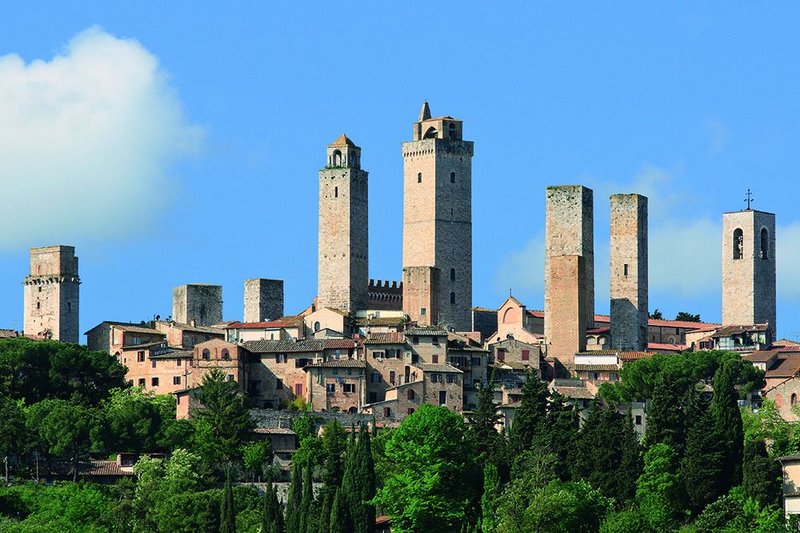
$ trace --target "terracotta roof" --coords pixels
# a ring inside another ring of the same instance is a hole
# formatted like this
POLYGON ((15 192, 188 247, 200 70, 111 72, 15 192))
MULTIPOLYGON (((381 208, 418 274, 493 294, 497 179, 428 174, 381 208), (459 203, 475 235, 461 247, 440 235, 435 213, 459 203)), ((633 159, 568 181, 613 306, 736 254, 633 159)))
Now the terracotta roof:
POLYGON ((788 356, 780 355, 777 360, 774 366, 766 371, 766 378, 792 378, 800 372, 800 355, 788 356))
POLYGON ((172 327, 186 331, 192 331, 197 332, 214 334, 222 336, 225 333, 222 331, 222 327, 218 327, 204 326, 193 325, 186 323, 159 321, 172 327))
POLYGON ((324 349, 352 349, 356 347, 357 343, 352 339, 321 339, 324 344, 324 349))
POLYGON ((800 346, 800 342, 794 341, 787 339, 780 339, 778 340, 777 340, 772 343, 773 347, 795 347, 800 346))
POLYGON ((418 326, 414 327, 411 327, 405 330, 406 335, 421 336, 444 336, 448 334, 446 330, 442 328, 433 326, 431 327, 423 327, 418 326))
POLYGON ((353 141, 350 140, 344 133, 338 137, 332 142, 330 146, 346 145, 349 146, 357 147, 353 141))
POLYGON ((0 338, 11 338, 16 337, 20 334, 15 330, 9 329, 0 329, 0 338))
POLYGON ((259 434, 272 434, 291 435, 295 435, 294 431, 288 428, 272 427, 256 427, 252 432, 259 434))
POLYGON ((556 390, 558 393, 568 398, 577 399, 592 399, 595 397, 594 394, 585 387, 557 387, 556 390))
POLYGON ((161 359, 189 359, 193 358, 193 352, 189 350, 171 349, 168 352, 150 356, 150 359, 160 360, 161 359))
POLYGON ((742 358, 751 362, 767 362, 774 358, 780 351, 777 349, 770 350, 765 350, 755 351, 742 357, 742 358))
POLYGON ((303 340, 299 341, 281 340, 258 340, 244 342, 243 346, 252 353, 280 353, 303 352, 321 352, 325 346, 323 340, 303 340))
POLYGON ((620 360, 624 362, 627 361, 631 361, 635 360, 644 359, 651 357, 655 354, 651 352, 621 352, 619 355, 620 360))
POLYGON ((497 309, 492 309, 476 306, 471 309, 474 310, 472 311, 497 313, 497 309))
POLYGON ((121 349, 124 351, 129 351, 145 349, 158 346, 162 346, 166 343, 166 339, 157 341, 145 343, 134 345, 126 345, 121 349))
POLYGON ((609 333, 610 331, 610 327, 606 326, 602 327, 587 329, 587 334, 596 334, 609 333))
POLYGON ((94 329, 103 325, 106 324, 125 331, 136 333, 152 334, 165 336, 165 334, 153 328, 148 327, 139 323, 131 323, 111 321, 104 321, 95 326, 85 333, 83 334, 87 334, 94 329))
MULTIPOLYGON (((672 327, 700 331, 704 331, 721 327, 717 324, 704 322, 696 322, 654 319, 648 319, 648 325, 652 327, 672 327)), ((594 320, 595 324, 610 324, 610 315, 594 315, 594 320)), ((528 315, 537 318, 544 318, 544 312, 540 310, 527 310, 528 315)))
POLYGON ((496 362, 489 366, 494 368, 506 370, 524 371, 531 367, 520 362, 496 362))
POLYGON ((352 359, 335 359, 327 361, 308 365, 303 369, 316 368, 366 368, 366 362, 352 359))
POLYGON ((618 371, 618 366, 614 364, 575 364, 575 371, 618 371))
POLYGON ((754 324, 752 325, 732 325, 723 327, 714 334, 713 333, 712 338, 718 338, 745 333, 757 331, 766 331, 769 325, 765 324, 754 324))
POLYGON ((647 344, 649 350, 659 350, 680 352, 686 350, 687 346, 683 345, 666 343, 655 343, 651 342, 647 344))
POLYGON ((463 372, 457 368, 452 366, 448 364, 424 363, 418 363, 413 366, 419 367, 423 372, 432 372, 453 373, 457 373, 462 374, 463 372))
POLYGON ((355 324, 359 326, 394 327, 398 327, 402 325, 405 319, 402 317, 375 317, 371 318, 365 317, 360 317, 355 320, 355 324))
POLYGON ((390 332, 386 333, 372 333, 366 338, 365 344, 401 344, 405 343, 405 335, 401 332, 390 332))

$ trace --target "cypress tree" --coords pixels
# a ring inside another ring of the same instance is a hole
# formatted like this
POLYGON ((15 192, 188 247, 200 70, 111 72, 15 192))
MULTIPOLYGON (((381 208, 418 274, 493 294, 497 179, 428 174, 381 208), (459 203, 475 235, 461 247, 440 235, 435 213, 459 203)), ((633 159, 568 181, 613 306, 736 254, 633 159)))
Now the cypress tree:
POLYGON ((275 522, 275 533, 286 533, 285 517, 285 506, 279 501, 277 491, 277 487, 274 487, 274 497, 273 499, 277 506, 277 512, 275 522))
POLYGON ((717 370, 713 379, 713 396, 711 404, 711 412, 718 433, 725 443, 727 467, 725 471, 726 475, 722 478, 723 486, 723 493, 741 483, 742 477, 743 447, 744 442, 741 414, 738 404, 738 394, 735 388, 735 378, 733 364, 729 361, 725 361, 717 370))
POLYGON ((782 468, 777 460, 768 457, 764 440, 746 442, 744 449, 742 490, 745 496, 751 498, 764 506, 780 506, 782 491, 782 468))
POLYGON ((236 533, 236 513, 235 511, 230 468, 228 468, 226 472, 226 479, 223 492, 223 496, 221 508, 220 533, 236 533))
POLYGON ((645 446, 649 448, 653 445, 659 443, 666 444, 680 456, 682 456, 686 444, 687 418, 684 408, 687 402, 687 392, 684 388, 683 381, 669 371, 665 371, 657 378, 652 397, 647 404, 647 428, 645 436, 645 446))
POLYGON ((684 456, 681 462, 681 472, 691 508, 695 512, 701 511, 707 504, 715 500, 726 492, 725 471, 728 467, 726 463, 727 455, 725 449, 726 444, 717 429, 714 418, 709 409, 701 399, 695 398, 687 411, 690 421, 684 456))
POLYGON ((262 533, 280 533, 278 526, 279 520, 282 524, 281 508, 277 496, 277 487, 274 487, 271 480, 268 483, 263 500, 262 519, 262 533))
POLYGON ((547 412, 547 402, 548 392, 546 386, 535 371, 529 368, 526 372, 525 382, 521 388, 521 403, 515 412, 514 421, 511 427, 510 436, 511 452, 516 456, 520 455, 531 447, 535 438, 541 429, 547 412))
POLYGON ((500 495, 500 478, 496 465, 488 461, 484 467, 483 492, 481 499, 481 529, 482 533, 494 533, 497 525, 497 518, 498 498, 500 495))
POLYGON ((544 427, 539 440, 542 447, 554 456, 554 469, 558 478, 563 481, 571 480, 570 465, 576 461, 574 457, 580 424, 578 412, 574 407, 567 404, 563 395, 554 393, 548 405, 548 410, 544 427))
POLYGON ((375 506, 368 503, 376 496, 376 482, 373 457, 372 459, 370 432, 362 425, 357 439, 352 447, 352 453, 348 453, 342 485, 344 522, 346 530, 358 533, 370 533, 374 532, 375 506))
POLYGON ((618 492, 617 499, 625 501, 630 501, 635 497, 637 480, 642 473, 643 467, 642 450, 636 433, 634 427, 632 416, 629 410, 627 414, 621 417, 621 434, 620 438, 621 452, 620 467, 616 472, 618 492))
POLYGON ((499 442, 501 438, 496 427, 500 417, 497 413, 497 405, 494 400, 493 380, 486 385, 481 386, 478 392, 477 406, 469 420, 469 426, 474 439, 476 448, 482 455, 484 459, 498 464, 500 448, 499 442))
POLYGON ((347 531, 344 516, 345 511, 344 508, 343 499, 341 495, 342 491, 338 489, 335 494, 331 508, 331 513, 329 519, 329 528, 327 531, 330 533, 346 533, 347 531))
POLYGON ((314 497, 313 492, 312 465, 310 465, 303 471, 302 494, 298 510, 299 516, 297 533, 312 533, 313 530, 309 527, 311 520, 311 515, 314 497))
POLYGON ((295 462, 293 465, 292 476, 286 506, 285 524, 287 533, 302 533, 300 529, 300 511, 303 492, 302 471, 300 464, 295 462))

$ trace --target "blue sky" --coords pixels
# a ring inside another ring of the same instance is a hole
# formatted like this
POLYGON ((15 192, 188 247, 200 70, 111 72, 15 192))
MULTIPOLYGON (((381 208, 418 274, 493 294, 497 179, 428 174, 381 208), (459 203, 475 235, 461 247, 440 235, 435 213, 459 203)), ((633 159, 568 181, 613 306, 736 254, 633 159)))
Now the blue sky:
POLYGON ((0 177, 6 204, 0 213, 0 327, 22 328, 22 285, 30 245, 76 244, 81 261, 81 330, 104 320, 140 320, 171 313, 171 287, 191 281, 223 284, 226 319, 242 318, 242 280, 251 277, 285 278, 287 313, 310 304, 316 289, 317 170, 324 164, 326 145, 344 131, 363 148, 362 166, 370 172, 370 277, 399 280, 401 265, 402 173, 401 142, 408 140, 423 99, 429 100, 434 115, 448 114, 464 120, 464 136, 476 143, 473 171, 474 305, 497 307, 510 289, 531 308, 542 308, 544 189, 547 185, 582 183, 595 189, 597 312, 608 312, 608 195, 636 191, 650 197, 650 305, 670 317, 682 309, 720 320, 720 213, 742 208, 746 188, 753 189, 757 208, 778 214, 778 335, 800 337, 800 270, 800 217, 795 208, 800 151, 799 3, 711 3, 621 2, 595 10, 578 3, 326 2, 245 3, 141 2, 21 3, 0 18, 0 162, 0 177))

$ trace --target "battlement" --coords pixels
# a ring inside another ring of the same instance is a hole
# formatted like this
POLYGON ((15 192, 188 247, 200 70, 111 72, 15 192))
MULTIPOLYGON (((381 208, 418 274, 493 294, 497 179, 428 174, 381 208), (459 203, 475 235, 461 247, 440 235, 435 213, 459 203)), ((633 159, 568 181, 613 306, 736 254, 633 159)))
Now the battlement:
POLYGON ((368 301, 367 308, 373 310, 402 310, 403 294, 403 285, 402 281, 378 280, 370 279, 368 285, 368 301))

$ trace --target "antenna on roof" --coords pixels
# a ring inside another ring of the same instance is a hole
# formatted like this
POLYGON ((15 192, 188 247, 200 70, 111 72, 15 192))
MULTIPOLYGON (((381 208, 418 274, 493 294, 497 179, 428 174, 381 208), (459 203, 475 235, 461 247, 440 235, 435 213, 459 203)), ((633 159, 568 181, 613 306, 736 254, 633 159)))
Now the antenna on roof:
POLYGON ((746 194, 745 201, 747 206, 747 210, 751 210, 751 203, 755 201, 752 197, 752 193, 750 189, 748 187, 746 194))

